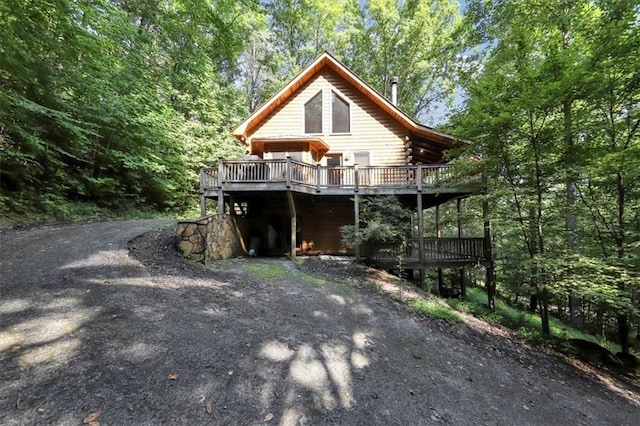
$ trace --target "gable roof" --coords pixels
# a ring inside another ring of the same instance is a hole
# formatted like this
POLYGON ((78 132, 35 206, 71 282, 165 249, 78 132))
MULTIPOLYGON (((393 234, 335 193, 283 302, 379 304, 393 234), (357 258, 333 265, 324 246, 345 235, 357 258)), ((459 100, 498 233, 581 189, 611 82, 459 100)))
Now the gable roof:
POLYGON ((441 162, 444 151, 459 145, 454 137, 437 132, 431 128, 418 123, 350 70, 343 64, 326 51, 312 62, 275 94, 260 106, 231 133, 244 143, 246 139, 261 122, 322 70, 328 68, 335 72, 375 104, 405 127, 410 135, 412 162, 433 163, 441 162))

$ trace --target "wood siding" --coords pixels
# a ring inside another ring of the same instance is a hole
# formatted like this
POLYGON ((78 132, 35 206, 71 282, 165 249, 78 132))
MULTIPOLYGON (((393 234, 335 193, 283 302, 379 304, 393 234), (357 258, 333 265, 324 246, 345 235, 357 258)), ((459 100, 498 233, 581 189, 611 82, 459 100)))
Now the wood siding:
POLYGON ((313 248, 327 254, 345 254, 346 252, 341 246, 340 226, 354 223, 354 210, 353 203, 349 198, 343 197, 305 197, 296 200, 296 205, 301 221, 301 236, 302 241, 297 241, 300 246, 304 241, 308 243, 313 241, 313 248))
POLYGON ((342 153, 345 165, 354 165, 354 152, 371 152, 370 165, 406 165, 404 146, 404 139, 408 132, 402 125, 352 86, 335 72, 325 69, 269 115, 249 138, 258 137, 270 137, 288 135, 304 135, 304 104, 321 90, 323 94, 323 133, 319 137, 330 146, 330 153, 342 153), (332 90, 349 103, 351 118, 351 132, 347 134, 331 134, 331 94, 332 90))

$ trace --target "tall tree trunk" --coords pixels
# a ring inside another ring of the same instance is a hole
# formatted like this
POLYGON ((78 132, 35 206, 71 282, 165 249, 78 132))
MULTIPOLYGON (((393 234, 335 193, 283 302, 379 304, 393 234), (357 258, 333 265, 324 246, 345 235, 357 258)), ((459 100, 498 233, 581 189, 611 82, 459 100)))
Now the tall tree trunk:
MULTIPOLYGON (((535 218, 538 252, 540 255, 544 255, 545 251, 542 213, 543 205, 543 190, 542 179, 543 179, 541 167, 540 142, 536 137, 533 139, 535 166, 536 190, 536 203, 535 218)), ((548 302, 548 291, 546 287, 545 279, 540 280, 539 277, 544 275, 544 270, 537 270, 536 283, 542 287, 542 295, 541 293, 542 305, 541 316, 542 330, 545 335, 550 335, 549 323, 548 302)))
POLYGON ((619 341, 621 348, 622 353, 628 354, 630 349, 630 344, 629 337, 630 327, 628 317, 626 314, 621 314, 617 316, 618 333, 619 335, 619 341))
MULTIPOLYGON (((532 292, 529 298, 529 311, 534 314, 538 308, 539 297, 538 272, 537 265, 533 263, 530 271, 531 277, 531 284, 532 292)), ((536 228, 536 222, 537 222, 535 210, 532 206, 529 211, 529 225, 530 229, 529 234, 531 237, 529 247, 529 255, 532 261, 533 262, 538 251, 538 239, 534 237, 537 233, 536 228)))
MULTIPOLYGON (((624 215, 626 200, 626 196, 622 172, 618 171, 616 185, 617 192, 618 214, 617 221, 618 228, 616 240, 617 250, 617 256, 620 261, 623 260, 625 253, 625 224, 624 215)), ((626 313, 620 313, 617 317, 619 340, 622 352, 628 354, 630 349, 629 334, 630 330, 628 316, 626 313)), ((624 291, 625 287, 624 283, 620 283, 620 290, 624 291)))
MULTIPOLYGON (((572 133, 572 121, 573 117, 572 110, 572 102, 567 96, 563 102, 564 128, 564 139, 566 147, 566 157, 565 161, 566 173, 566 226, 567 230, 566 243, 570 258, 575 254, 577 243, 577 235, 576 191, 575 184, 576 180, 574 166, 575 168, 575 150, 574 139, 572 133)), ((574 325, 576 312, 576 296, 574 291, 570 290, 568 295, 569 313, 569 320, 570 324, 574 325)), ((566 48, 566 43, 562 48, 566 48)))
POLYGON ((570 252, 573 252, 577 245, 577 238, 576 234, 577 228, 577 216, 575 208, 577 198, 576 193, 575 184, 576 180, 574 166, 575 168, 575 146, 572 134, 572 105, 571 100, 567 98, 563 103, 564 127, 564 139, 566 147, 566 153, 565 166, 567 167, 565 184, 566 188, 566 202, 567 208, 566 217, 567 237, 566 242, 570 252))
POLYGON ((541 292, 541 323, 543 334, 550 335, 549 314, 548 308, 549 306, 549 295, 547 289, 543 288, 541 292))

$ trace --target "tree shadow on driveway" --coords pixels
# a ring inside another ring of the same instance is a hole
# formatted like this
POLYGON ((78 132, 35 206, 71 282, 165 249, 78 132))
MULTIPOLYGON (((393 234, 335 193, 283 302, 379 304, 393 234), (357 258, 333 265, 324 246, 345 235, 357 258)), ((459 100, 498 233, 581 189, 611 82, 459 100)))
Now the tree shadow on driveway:
MULTIPOLYGON (((512 423, 526 424, 570 422, 578 416, 586 423, 633 424, 639 409, 596 383, 571 377, 579 386, 562 385, 562 378, 545 377, 514 360, 510 362, 466 345, 464 341, 407 312, 382 296, 337 283, 316 284, 293 272, 267 281, 247 271, 247 262, 261 264, 262 259, 222 263, 215 271, 185 262, 173 250, 171 232, 154 232, 131 246, 138 261, 126 255, 126 239, 109 237, 116 229, 104 229, 104 239, 57 263, 49 256, 31 263, 32 274, 25 268, 9 274, 15 281, 3 287, 0 305, 0 424, 80 424, 87 415, 100 411, 98 421, 103 424, 265 424, 349 424, 512 423)), ((64 237, 48 249, 52 254, 64 247, 64 237)), ((69 235, 70 245, 82 230, 69 235)), ((4 262, 1 273, 10 270, 4 262)))

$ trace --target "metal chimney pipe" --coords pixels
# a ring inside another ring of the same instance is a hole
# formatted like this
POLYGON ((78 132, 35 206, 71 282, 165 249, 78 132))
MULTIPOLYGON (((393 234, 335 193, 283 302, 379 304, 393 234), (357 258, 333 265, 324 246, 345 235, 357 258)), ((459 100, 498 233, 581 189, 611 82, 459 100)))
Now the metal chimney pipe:
POLYGON ((397 94, 398 78, 397 76, 393 76, 390 81, 391 85, 391 103, 395 106, 397 106, 397 94))

